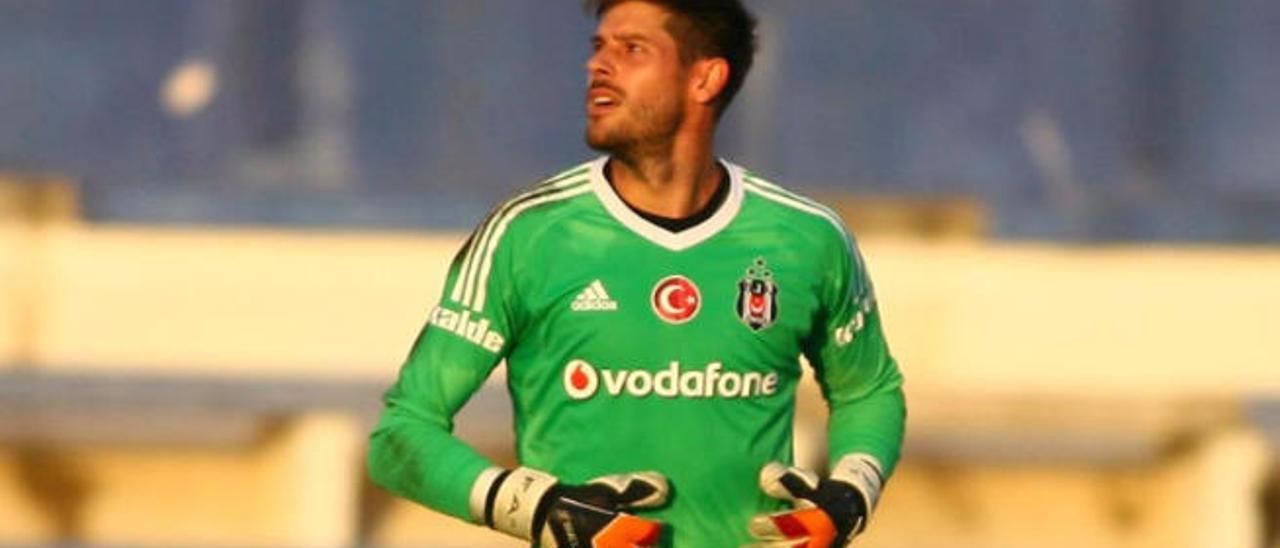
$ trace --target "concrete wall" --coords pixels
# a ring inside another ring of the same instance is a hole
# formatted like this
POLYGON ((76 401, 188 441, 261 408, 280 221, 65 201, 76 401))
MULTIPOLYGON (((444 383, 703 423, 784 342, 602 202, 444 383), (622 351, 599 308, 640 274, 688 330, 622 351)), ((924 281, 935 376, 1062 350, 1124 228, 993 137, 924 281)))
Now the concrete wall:
POLYGON ((40 244, 47 262, 40 282, 44 289, 40 327, 31 344, 31 361, 50 367, 65 366, 162 369, 178 367, 207 372, 382 376, 394 371, 442 286, 443 269, 460 240, 455 236, 380 235, 193 230, 157 231, 139 227, 85 228, 65 227, 46 231, 40 244))
POLYGON ((29 233, 31 224, 23 213, 24 209, 17 187, 0 183, 0 364, 10 363, 23 352, 21 341, 29 338, 25 333, 25 326, 20 323, 22 318, 31 317, 25 303, 31 290, 24 285, 33 277, 24 268, 34 260, 34 251, 30 247, 33 242, 29 233))
POLYGON ((888 333, 916 382, 969 391, 1032 391, 1113 396, 1224 395, 1280 391, 1280 377, 1275 360, 1280 342, 1280 249, 1149 246, 1069 247, 1028 244, 963 243, 940 245, 868 240, 864 245, 885 313, 888 333))
MULTIPOLYGON (((1 338, 10 358, 22 347, 25 360, 47 367, 172 368, 234 373, 257 372, 384 376, 393 372, 441 289, 445 268, 464 237, 458 234, 284 232, 261 230, 158 229, 128 226, 62 225, 24 233, 22 228, 1 229, 0 267, 16 273, 4 277, 6 313, 1 338)), ((888 334, 914 383, 977 390, 1042 390, 1088 394, 1233 394, 1280 390, 1273 359, 1280 347, 1280 250, 1262 248, 1084 247, 958 242, 936 244, 867 238, 862 242, 883 307, 888 334)))
MULTIPOLYGON (((1027 547, 1257 547, 1247 494, 1266 465, 1268 447, 1228 410, 1201 424, 1181 403, 1189 400, 1234 401, 1249 395, 1280 396, 1280 250, 1263 248, 1075 247, 961 241, 940 243, 867 237, 862 242, 879 293, 889 338, 905 370, 913 412, 906 460, 886 496, 866 546, 1027 547), (992 460, 973 429, 994 423, 992 438, 1034 453, 1023 441, 1077 435, 1086 444, 1138 438, 1138 449, 1104 466, 1094 457, 992 460), (1189 432, 1196 436, 1177 451, 1166 450, 1172 439, 1189 432), (948 445, 947 435, 977 439, 971 446, 948 445)), ((0 215, 0 364, 23 364, 49 371, 152 372, 390 379, 442 286, 443 270, 464 236, 457 234, 202 229, 31 222, 0 215)), ((517 545, 401 501, 361 498, 360 457, 365 425, 349 417, 323 415, 274 418, 251 443, 231 446, 31 446, 5 440, 0 447, 0 543, 44 541, 71 531, 92 542, 163 545, 345 545, 357 538, 393 545, 466 546, 517 545), (368 520, 371 500, 381 509, 368 520)), ((460 419, 463 430, 485 424, 488 440, 506 431, 501 419, 460 419)), ((820 406, 806 400, 808 425, 820 424, 820 406)))

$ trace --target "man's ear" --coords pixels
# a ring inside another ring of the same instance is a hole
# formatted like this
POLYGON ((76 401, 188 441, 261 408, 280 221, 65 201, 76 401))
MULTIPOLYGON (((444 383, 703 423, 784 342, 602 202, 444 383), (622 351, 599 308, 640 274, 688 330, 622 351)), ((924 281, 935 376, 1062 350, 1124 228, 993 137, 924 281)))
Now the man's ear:
POLYGON ((728 82, 730 71, 729 63, 723 58, 715 57, 697 60, 693 63, 690 87, 691 99, 700 104, 708 105, 714 102, 724 89, 728 82))

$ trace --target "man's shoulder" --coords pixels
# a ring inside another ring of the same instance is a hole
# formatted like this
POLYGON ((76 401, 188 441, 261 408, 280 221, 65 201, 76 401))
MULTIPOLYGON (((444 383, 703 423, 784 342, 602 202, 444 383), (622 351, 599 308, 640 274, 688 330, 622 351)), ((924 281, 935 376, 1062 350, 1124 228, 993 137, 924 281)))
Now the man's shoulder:
MULTIPOLYGON (((497 204, 475 230, 475 235, 487 248, 510 247, 511 242, 530 242, 554 227, 559 219, 573 215, 592 191, 591 174, 594 161, 588 161, 562 170, 512 194, 497 204)), ((519 243, 516 248, 528 247, 519 243)))
POLYGON ((551 185, 555 185, 569 181, 587 181, 590 179, 592 170, 597 164, 601 162, 601 158, 592 158, 561 169, 555 172, 551 175, 541 179, 531 188, 537 188, 551 185))
POLYGON ((745 195, 756 204, 760 215, 795 230, 802 232, 811 237, 815 235, 826 236, 834 243, 852 241, 852 236, 843 218, 833 209, 820 201, 788 188, 756 172, 738 166, 745 195))
POLYGON ((575 200, 589 193, 591 189, 591 174, 595 161, 587 161, 559 171, 553 175, 543 178, 533 185, 525 187, 509 196, 494 208, 487 222, 514 222, 518 219, 523 223, 544 219, 561 207, 572 204, 575 200))

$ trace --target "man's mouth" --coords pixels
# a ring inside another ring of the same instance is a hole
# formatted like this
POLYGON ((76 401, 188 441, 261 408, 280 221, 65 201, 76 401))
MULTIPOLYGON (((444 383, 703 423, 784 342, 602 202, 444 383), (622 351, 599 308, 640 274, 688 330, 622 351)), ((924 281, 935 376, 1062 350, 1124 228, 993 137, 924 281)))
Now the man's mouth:
POLYGON ((588 91, 586 104, 589 115, 601 115, 621 104, 621 94, 617 91, 606 85, 602 84, 592 84, 588 91))

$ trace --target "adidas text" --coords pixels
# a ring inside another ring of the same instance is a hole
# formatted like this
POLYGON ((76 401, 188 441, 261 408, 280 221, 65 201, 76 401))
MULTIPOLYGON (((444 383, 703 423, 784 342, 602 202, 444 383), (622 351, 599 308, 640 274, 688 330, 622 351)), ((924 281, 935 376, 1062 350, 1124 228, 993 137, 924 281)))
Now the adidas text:
POLYGON ((575 311, 616 311, 618 307, 617 301, 605 301, 593 300, 591 301, 574 301, 571 305, 571 309, 575 311))

